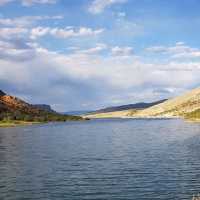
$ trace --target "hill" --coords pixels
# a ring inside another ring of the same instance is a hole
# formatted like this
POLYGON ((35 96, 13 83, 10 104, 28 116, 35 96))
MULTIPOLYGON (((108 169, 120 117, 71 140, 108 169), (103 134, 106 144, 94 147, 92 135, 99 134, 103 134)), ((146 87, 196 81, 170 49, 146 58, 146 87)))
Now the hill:
POLYGON ((55 112, 51 107, 50 105, 44 104, 34 104, 33 106, 38 109, 41 109, 46 111, 49 112, 55 113, 55 112))
POLYGON ((19 121, 40 122, 57 121, 76 120, 80 120, 83 118, 77 116, 65 115, 59 114, 52 110, 49 110, 49 106, 44 106, 32 105, 16 97, 8 95, 4 92, 0 90, 0 121, 19 121))
POLYGON ((167 118, 182 117, 190 119, 200 119, 200 88, 196 88, 182 95, 162 102, 152 106, 148 108, 140 109, 130 109, 121 111, 93 113, 84 116, 91 118, 167 118))
POLYGON ((131 116, 136 117, 182 117, 199 109, 200 109, 200 88, 196 88, 182 95, 166 101, 162 103, 151 107, 140 111, 140 112, 135 113, 131 113, 131 112, 127 115, 131 116))
POLYGON ((165 99, 161 100, 149 103, 142 102, 134 104, 130 104, 126 105, 109 107, 92 112, 86 114, 84 115, 90 118, 110 118, 127 117, 131 111, 132 114, 133 113, 135 113, 146 108, 148 108, 155 105, 165 102, 168 99, 165 99))
POLYGON ((71 110, 73 111, 69 111, 61 113, 61 114, 74 115, 78 116, 85 115, 85 114, 93 112, 94 111, 88 110, 73 110, 75 111, 71 110))
POLYGON ((200 108, 192 112, 186 114, 185 117, 186 119, 194 121, 200 121, 200 108))
POLYGON ((106 113, 110 112, 121 111, 133 109, 137 109, 138 110, 148 108, 155 105, 159 104, 167 100, 168 99, 163 99, 165 100, 155 101, 157 102, 146 103, 144 102, 132 104, 117 106, 109 107, 101 109, 98 110, 90 113, 91 114, 106 113))

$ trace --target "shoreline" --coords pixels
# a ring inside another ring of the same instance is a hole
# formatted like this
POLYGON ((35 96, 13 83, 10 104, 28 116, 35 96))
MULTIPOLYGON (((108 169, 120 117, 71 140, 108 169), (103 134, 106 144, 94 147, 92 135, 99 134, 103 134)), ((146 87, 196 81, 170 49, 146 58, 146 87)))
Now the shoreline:
POLYGON ((194 119, 196 118, 187 119, 186 117, 185 121, 187 122, 194 123, 200 123, 200 119, 194 119))
POLYGON ((74 120, 58 121, 38 121, 32 122, 16 120, 6 121, 5 122, 1 121, 0 122, 0 128, 8 128, 22 126, 27 126, 41 124, 47 124, 53 122, 60 122, 75 121, 85 121, 89 120, 88 118, 84 118, 80 120, 74 120))
POLYGON ((33 122, 19 121, 11 121, 9 122, 0 122, 0 128, 8 128, 12 127, 25 126, 37 124, 42 124, 42 122, 33 122))
POLYGON ((93 117, 89 118, 92 120, 93 118, 93 120, 97 119, 98 120, 103 119, 107 120, 106 119, 110 120, 108 119, 128 119, 143 120, 169 120, 178 119, 186 121, 184 122, 195 123, 200 123, 200 119, 190 118, 192 119, 181 117, 180 115, 179 117, 177 116, 165 117, 167 116, 163 117, 165 116, 149 117, 133 117, 127 116, 123 116, 121 117, 95 117, 91 118, 93 117))
MULTIPOLYGON (((125 116, 104 116, 106 117, 98 116, 91 116, 90 114, 90 119, 184 119, 183 117, 175 116, 127 116, 129 115, 125 116)), ((88 117, 87 116, 87 115, 85 116, 81 116, 84 118, 88 117)))
MULTIPOLYGON (((195 119, 193 118, 189 119, 181 117, 109 117, 111 118, 107 117, 109 118, 91 118, 91 120, 94 119, 94 120, 97 119, 106 119, 104 120, 109 119, 107 120, 112 119, 127 119, 144 120, 164 120, 177 119, 181 119, 185 121, 185 122, 194 123, 200 123, 200 119, 195 119)), ((34 122, 18 121, 11 121, 9 122, 0 122, 0 128, 9 128, 23 126, 27 126, 41 124, 47 124, 51 122, 34 122)))

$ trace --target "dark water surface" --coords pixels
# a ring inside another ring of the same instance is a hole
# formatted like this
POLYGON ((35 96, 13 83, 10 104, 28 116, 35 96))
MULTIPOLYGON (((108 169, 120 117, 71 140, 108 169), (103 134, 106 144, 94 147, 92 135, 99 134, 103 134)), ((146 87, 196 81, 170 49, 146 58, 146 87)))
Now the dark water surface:
POLYGON ((200 192, 200 124, 187 123, 180 120, 93 120, 95 121, 58 123, 51 124, 12 128, 0 128, 0 200, 59 200, 63 199, 76 200, 88 199, 92 200, 101 199, 115 200, 117 199, 128 200, 152 200, 156 199, 167 200, 191 200, 193 194, 200 192))

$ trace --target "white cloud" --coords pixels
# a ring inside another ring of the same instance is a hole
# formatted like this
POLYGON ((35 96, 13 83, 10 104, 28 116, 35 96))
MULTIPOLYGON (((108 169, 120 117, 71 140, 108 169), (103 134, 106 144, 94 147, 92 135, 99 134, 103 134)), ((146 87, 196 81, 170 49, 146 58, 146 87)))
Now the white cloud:
POLYGON ((133 48, 131 47, 121 47, 117 46, 115 47, 114 47, 111 49, 112 55, 117 56, 130 56, 132 54, 133 50, 133 48))
POLYGON ((38 28, 33 28, 31 31, 31 37, 30 35, 31 39, 35 39, 39 37, 41 37, 49 33, 50 29, 51 28, 45 27, 47 28, 41 27, 36 27, 38 28))
POLYGON ((30 26, 37 22, 37 21, 48 20, 58 20, 63 19, 63 16, 59 15, 54 15, 56 16, 26 16, 14 18, 0 18, 0 25, 12 27, 25 27, 30 26))
POLYGON ((97 45, 97 48, 84 53, 72 53, 66 55, 50 51, 37 44, 28 44, 27 48, 16 47, 14 44, 2 43, 2 52, 0 49, 0 64, 1 68, 0 75, 0 80, 8 81, 10 85, 15 85, 18 89, 23 87, 23 92, 31 92, 35 91, 37 98, 42 100, 45 97, 51 98, 44 101, 48 103, 55 102, 67 109, 64 105, 68 105, 75 108, 82 104, 95 103, 97 107, 107 103, 115 102, 128 103, 125 101, 133 102, 143 100, 149 101, 169 97, 169 95, 177 95, 175 93, 199 82, 200 68, 200 63, 187 63, 171 62, 163 64, 162 63, 156 64, 146 63, 132 55, 128 57, 113 55, 102 56, 97 54, 91 54, 87 52, 99 51, 107 46, 97 45), (41 96, 37 96, 40 91, 42 92, 41 96), (21 58, 16 61, 16 57, 21 58), (5 57, 5 48, 7 54, 5 57), (80 92, 74 92, 78 90, 80 92), (163 92, 164 90, 169 92, 163 92), (54 93, 56 90, 56 96, 54 93), (141 96, 141 91, 143 91, 141 96))
POLYGON ((170 47, 164 46, 156 46, 150 47, 146 49, 149 52, 154 53, 165 54, 171 56, 173 58, 200 58, 200 49, 190 47, 186 45, 182 42, 178 42, 174 45, 176 46, 168 46, 170 47))
MULTIPOLYGON (((131 56, 127 58, 113 56, 111 55, 106 57, 92 54, 71 54, 65 55, 49 51, 37 45, 33 45, 32 53, 34 53, 34 55, 30 61, 30 55, 27 54, 27 59, 19 60, 17 63, 15 59, 0 59, 1 68, 0 79, 6 77, 13 84, 20 86, 25 85, 30 90, 40 90, 44 93, 50 93, 57 83, 58 80, 59 84, 59 90, 65 90, 67 96, 63 96, 64 101, 60 103, 64 105, 73 104, 66 100, 68 95, 76 99, 78 94, 74 94, 74 88, 79 82, 82 91, 81 96, 86 91, 92 95, 95 95, 93 89, 99 92, 101 97, 94 97, 96 98, 102 98, 102 103, 110 103, 110 101, 119 101, 113 97, 121 99, 121 103, 125 103, 128 97, 130 101, 148 100, 149 101, 168 96, 161 96, 164 95, 176 95, 177 90, 184 89, 193 84, 198 83, 200 73, 200 69, 197 64, 191 63, 177 63, 155 64, 145 63, 141 60, 131 56), (19 78, 15 79, 13 77, 19 73, 18 69, 20 72, 19 78), (163 93, 164 88, 169 93, 163 93), (69 87, 69 82, 74 84, 69 87), (143 91, 141 97, 140 93, 141 89, 143 91), (91 84, 93 88, 89 88, 91 84), (155 93, 155 88, 157 89, 156 94, 155 93), (37 76, 37 81, 34 77, 37 76)), ((83 101, 90 101, 93 97, 89 97, 89 99, 83 101)), ((61 101, 60 96, 56 95, 60 97, 56 101, 61 101)), ((80 104, 79 100, 76 105, 80 104)))
POLYGON ((127 2, 127 0, 93 0, 93 1, 89 7, 88 11, 89 9, 89 13, 90 12, 93 14, 98 14, 104 11, 104 9, 111 6, 115 4, 118 4, 127 2))
POLYGON ((98 43, 95 47, 87 49, 82 50, 78 49, 79 50, 75 49, 76 51, 75 52, 79 54, 95 54, 107 49, 108 49, 108 46, 107 45, 102 43, 98 43))
POLYGON ((102 29, 98 29, 94 30, 90 28, 85 27, 81 27, 78 29, 76 29, 72 27, 67 27, 63 29, 59 28, 41 27, 36 27, 31 30, 31 37, 32 39, 36 39, 36 38, 44 36, 48 34, 58 38, 68 38, 73 37, 90 36, 95 36, 103 32, 104 30, 102 29))
POLYGON ((178 42, 177 41, 176 46, 177 46, 181 45, 179 46, 184 45, 186 44, 183 42, 178 42))
MULTIPOLYGON (((99 106, 103 106, 103 104, 120 103, 127 103, 145 100, 149 101, 161 98, 166 98, 199 83, 200 69, 200 62, 185 61, 181 61, 170 59, 166 62, 159 61, 155 63, 144 61, 144 58, 135 56, 132 47, 117 46, 113 47, 102 43, 97 43, 93 48, 75 50, 70 53, 58 53, 45 48, 40 45, 22 37, 25 34, 29 35, 29 30, 24 28, 4 28, 0 33, 0 84, 6 86, 0 89, 15 87, 14 91, 19 93, 16 95, 23 95, 28 98, 30 94, 30 99, 36 99, 42 102, 51 103, 56 102, 62 109, 77 108, 81 109, 80 105, 99 106), (104 50, 106 54, 101 54, 104 50), (23 91, 19 90, 23 87, 23 91)), ((92 32, 82 31, 73 27, 66 27, 66 31, 72 30, 71 35, 66 37, 72 37, 84 34, 92 32)), ((51 34, 52 29, 47 27, 47 29, 43 28, 36 33, 37 37, 47 34, 51 34)), ((191 47, 183 48, 184 44, 180 44, 169 50, 173 52, 180 52, 180 49, 195 49, 191 47)))
POLYGON ((95 54, 99 55, 102 51, 104 51, 104 55, 108 55, 111 56, 120 58, 121 57, 125 57, 133 55, 133 48, 128 46, 120 46, 122 47, 116 46, 110 46, 104 43, 97 43, 96 46, 88 49, 73 49, 75 50, 74 53, 77 54, 88 54, 90 55, 95 54))
POLYGON ((26 28, 15 27, 17 28, 0 28, 0 38, 8 39, 12 39, 14 37, 21 37, 25 34, 29 32, 28 31, 26 28))
POLYGON ((22 5, 25 6, 31 6, 35 4, 54 4, 58 1, 56 0, 20 0, 22 1, 22 5))
POLYGON ((153 46, 151 47, 146 48, 146 49, 148 52, 157 53, 166 53, 168 50, 169 49, 163 46, 153 46))

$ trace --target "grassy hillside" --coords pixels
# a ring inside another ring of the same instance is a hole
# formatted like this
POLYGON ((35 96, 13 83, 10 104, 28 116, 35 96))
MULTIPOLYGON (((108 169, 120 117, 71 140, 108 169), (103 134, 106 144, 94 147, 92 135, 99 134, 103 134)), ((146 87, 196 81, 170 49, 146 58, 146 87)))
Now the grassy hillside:
POLYGON ((86 115, 86 117, 93 118, 114 118, 118 117, 118 118, 122 117, 123 118, 127 117, 138 118, 163 118, 182 117, 187 116, 188 113, 192 113, 189 115, 195 115, 197 118, 199 113, 200 105, 200 88, 196 88, 196 89, 190 91, 182 95, 168 100, 153 106, 143 109, 133 109, 122 111, 112 112, 102 113, 90 114, 86 115))
MULTIPOLYGON (((111 112, 99 113, 93 114, 93 113, 85 115, 84 116, 84 117, 91 118, 124 118, 128 117, 128 115, 130 112, 130 110, 126 110, 124 111, 117 111, 111 112)), ((131 109, 131 113, 135 113, 138 111, 136 110, 131 109)))
POLYGON ((186 120, 187 119, 196 120, 200 120, 200 109, 199 109, 197 110, 196 110, 192 112, 185 115, 186 120))
POLYGON ((151 107, 147 109, 145 109, 135 114, 133 114, 130 116, 137 117, 179 117, 184 116, 188 113, 191 113, 196 110, 200 109, 200 88, 196 88, 182 95, 171 99, 166 101, 165 102, 151 107))

